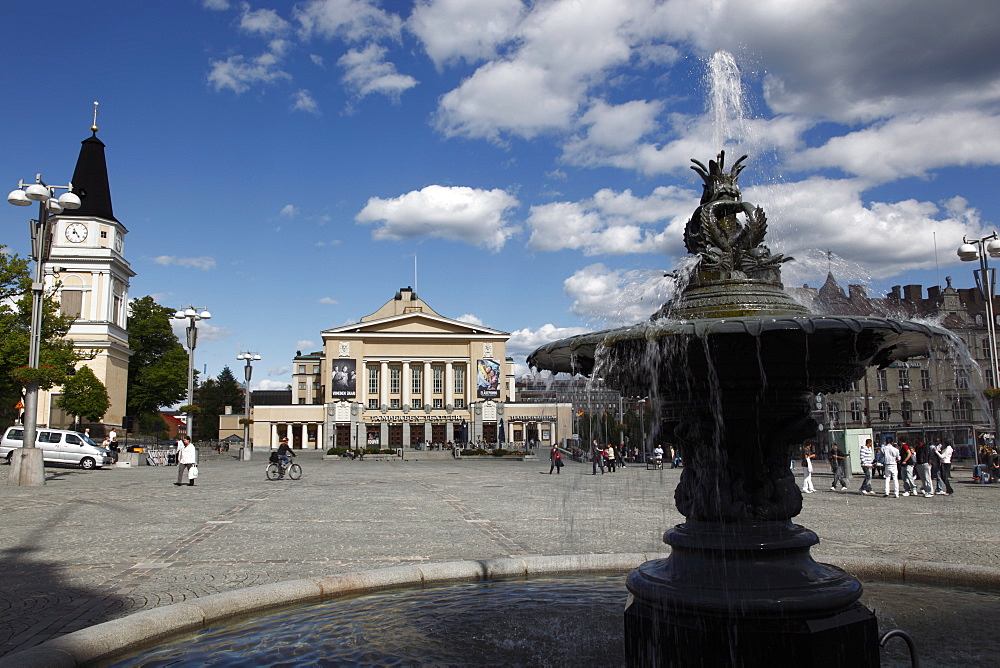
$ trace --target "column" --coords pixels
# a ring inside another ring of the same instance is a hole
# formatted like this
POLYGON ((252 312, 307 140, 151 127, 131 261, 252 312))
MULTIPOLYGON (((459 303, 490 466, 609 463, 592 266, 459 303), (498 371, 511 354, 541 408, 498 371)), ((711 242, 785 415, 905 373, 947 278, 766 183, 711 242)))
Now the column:
POLYGON ((402 364, 402 389, 401 396, 402 406, 408 408, 410 405, 412 384, 410 362, 405 360, 402 364))
POLYGON ((368 381, 369 369, 367 364, 363 361, 360 363, 361 369, 360 376, 358 380, 360 387, 357 400, 361 403, 362 409, 367 406, 368 400, 368 381))
POLYGON ((269 447, 273 448, 277 448, 279 444, 279 440, 277 427, 277 423, 271 423, 270 428, 271 432, 270 443, 269 447))
POLYGON ((322 423, 316 425, 316 448, 324 451, 324 453, 328 449, 325 445, 323 439, 323 433, 324 431, 322 423))
POLYGON ((293 424, 289 423, 286 426, 286 431, 285 438, 287 438, 289 447, 292 448, 294 444, 293 424))
POLYGON ((454 379, 453 362, 447 361, 445 368, 445 376, 444 380, 445 384, 445 406, 454 405, 454 379))
POLYGON ((380 409, 383 405, 387 406, 389 403, 389 384, 388 363, 384 361, 380 363, 379 392, 379 399, 380 409))
POLYGON ((407 448, 410 443, 411 423, 408 421, 404 421, 402 425, 402 435, 403 443, 402 447, 407 448))
POLYGON ((425 361, 423 364, 424 371, 423 372, 423 403, 426 405, 433 405, 432 395, 433 393, 433 380, 432 367, 430 361, 425 361))
POLYGON ((308 423, 304 423, 300 425, 301 443, 303 449, 308 449, 308 423))

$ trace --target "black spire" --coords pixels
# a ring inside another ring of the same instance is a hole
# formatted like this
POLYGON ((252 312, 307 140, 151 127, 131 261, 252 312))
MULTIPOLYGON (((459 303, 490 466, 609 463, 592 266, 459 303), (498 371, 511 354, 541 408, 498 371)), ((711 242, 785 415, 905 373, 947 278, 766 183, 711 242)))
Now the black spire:
POLYGON ((82 146, 72 179, 73 192, 79 196, 82 203, 81 207, 75 210, 66 210, 62 216, 77 216, 96 217, 118 222, 113 213, 111 196, 104 149, 105 145, 96 136, 96 128, 94 128, 94 134, 81 142, 82 146))

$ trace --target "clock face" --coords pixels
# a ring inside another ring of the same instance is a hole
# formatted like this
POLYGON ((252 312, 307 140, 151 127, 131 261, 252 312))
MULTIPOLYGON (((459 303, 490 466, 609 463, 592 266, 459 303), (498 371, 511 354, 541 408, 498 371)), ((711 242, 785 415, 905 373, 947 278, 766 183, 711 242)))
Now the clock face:
POLYGON ((115 248, 117 252, 121 253, 123 248, 123 236, 120 232, 116 232, 115 241, 115 248))
POLYGON ((73 243, 82 243, 87 237, 88 231, 85 224, 77 222, 67 225, 65 232, 65 236, 67 240, 73 243))

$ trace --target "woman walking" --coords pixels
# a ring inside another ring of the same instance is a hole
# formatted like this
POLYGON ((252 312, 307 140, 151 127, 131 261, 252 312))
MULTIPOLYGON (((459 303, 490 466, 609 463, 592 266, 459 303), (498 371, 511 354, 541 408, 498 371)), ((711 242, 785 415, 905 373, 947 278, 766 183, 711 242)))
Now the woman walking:
POLYGON ((550 452, 550 462, 551 462, 549 474, 552 474, 553 470, 555 470, 557 475, 560 474, 562 466, 564 465, 562 460, 563 458, 558 446, 554 445, 553 446, 550 452))
POLYGON ((805 493, 814 493, 815 489, 812 480, 813 466, 811 461, 815 456, 810 445, 804 446, 801 462, 803 477, 802 491, 805 493))

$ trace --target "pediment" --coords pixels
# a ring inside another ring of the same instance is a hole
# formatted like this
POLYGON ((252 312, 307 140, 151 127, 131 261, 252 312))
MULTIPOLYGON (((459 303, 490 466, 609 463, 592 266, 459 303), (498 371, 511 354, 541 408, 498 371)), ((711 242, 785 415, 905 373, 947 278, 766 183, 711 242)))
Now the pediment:
POLYGON ((326 337, 340 334, 365 335, 447 335, 454 336, 458 335, 474 337, 479 336, 510 336, 506 332, 426 313, 409 313, 332 328, 321 332, 326 337))

